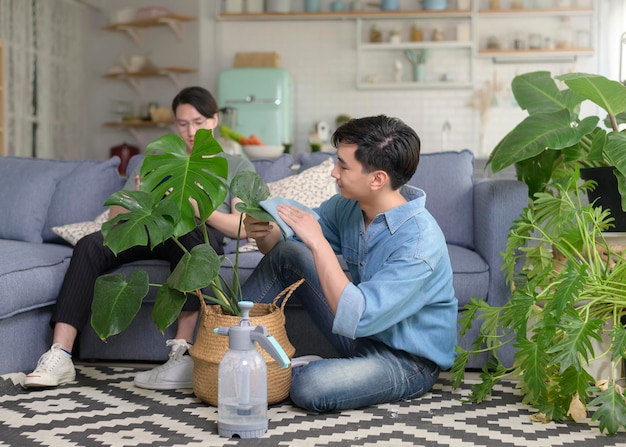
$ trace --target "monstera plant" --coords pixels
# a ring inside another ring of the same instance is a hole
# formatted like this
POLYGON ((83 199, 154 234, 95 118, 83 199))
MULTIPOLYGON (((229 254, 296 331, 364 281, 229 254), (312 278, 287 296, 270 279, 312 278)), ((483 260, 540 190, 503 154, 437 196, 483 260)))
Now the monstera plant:
MULTIPOLYGON (((125 330, 137 314, 150 287, 157 287, 158 291, 152 317, 159 330, 163 331, 175 322, 189 293, 221 306, 227 314, 239 315, 240 286, 237 273, 239 240, 237 236, 237 254, 235 258, 233 281, 228 285, 219 275, 220 264, 229 258, 218 256, 210 244, 206 227, 203 223, 226 198, 229 186, 234 196, 243 199, 237 206, 238 210, 269 221, 274 219, 259 207, 259 202, 269 197, 269 188, 257 173, 243 170, 234 177, 231 186, 227 184, 228 167, 226 158, 219 156, 222 149, 209 130, 199 129, 196 134, 192 151, 188 155, 183 140, 178 135, 168 134, 153 141, 146 148, 146 155, 141 168, 141 189, 137 191, 122 190, 115 193, 106 201, 105 205, 118 205, 128 210, 105 223, 102 228, 105 244, 116 254, 134 246, 154 246, 170 238, 176 241, 200 224, 204 232, 204 243, 187 250, 179 243, 184 255, 164 284, 151 284, 147 272, 137 268, 127 277, 120 273, 102 275, 96 281, 92 312, 91 325, 102 341, 125 330), (192 201, 196 203, 199 214, 198 219, 192 201), (203 289, 212 292, 203 294, 203 289)), ((239 225, 239 235, 242 227, 243 213, 239 225)))
POLYGON ((621 198, 622 209, 626 210, 626 134, 620 130, 620 123, 626 114, 626 86, 596 74, 571 73, 553 77, 548 71, 538 71, 515 76, 511 85, 514 96, 520 107, 528 112, 528 116, 508 133, 496 146, 491 153, 488 162, 494 173, 514 164, 518 179, 528 184, 530 199, 537 192, 544 191, 550 180, 556 178, 560 169, 568 169, 575 165, 582 167, 613 166, 621 198), (601 109, 603 116, 581 114, 581 106, 590 106, 601 109), (566 88, 561 89, 559 83, 564 84, 566 88))

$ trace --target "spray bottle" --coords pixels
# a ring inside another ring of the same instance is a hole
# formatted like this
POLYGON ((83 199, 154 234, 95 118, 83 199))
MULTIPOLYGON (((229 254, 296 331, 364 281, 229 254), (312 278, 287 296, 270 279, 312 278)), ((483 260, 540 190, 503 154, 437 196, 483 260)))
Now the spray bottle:
POLYGON ((218 434, 225 437, 254 438, 262 436, 268 429, 267 403, 267 369, 265 361, 255 347, 257 341, 284 369, 289 366, 290 360, 274 337, 268 334, 264 326, 250 326, 249 314, 254 304, 249 301, 242 301, 238 303, 243 316, 238 326, 215 328, 214 333, 229 336, 229 349, 220 362, 218 372, 218 434))

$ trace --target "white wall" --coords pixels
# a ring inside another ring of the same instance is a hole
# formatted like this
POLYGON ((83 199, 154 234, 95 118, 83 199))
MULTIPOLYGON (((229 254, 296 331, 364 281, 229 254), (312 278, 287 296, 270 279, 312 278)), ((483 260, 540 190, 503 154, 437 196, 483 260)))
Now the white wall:
MULTIPOLYGON (((173 132, 173 129, 162 130, 158 129, 141 131, 143 142, 139 142, 124 129, 106 128, 101 125, 105 122, 114 121, 117 117, 112 111, 115 107, 117 101, 131 101, 138 105, 156 100, 160 105, 169 107, 173 97, 180 89, 166 77, 140 79, 142 95, 138 95, 128 82, 121 80, 106 79, 102 77, 111 67, 120 65, 120 55, 129 56, 133 54, 147 55, 156 66, 166 67, 170 66, 199 67, 200 20, 185 22, 183 27, 184 39, 181 43, 167 27, 144 28, 140 31, 142 39, 141 47, 137 46, 125 33, 101 30, 103 26, 109 24, 110 14, 117 10, 129 7, 136 8, 147 6, 162 6, 170 8, 174 12, 198 17, 199 11, 198 0, 181 0, 174 3, 166 0, 108 0, 101 4, 103 11, 93 14, 92 32, 88 45, 87 64, 87 108, 85 112, 85 118, 88 123, 92 144, 86 151, 86 158, 105 159, 109 157, 109 149, 124 142, 138 146, 143 150, 146 143, 166 132, 173 132)), ((200 72, 193 74, 184 74, 179 77, 185 86, 200 83, 200 72)))
MULTIPOLYGON (((93 40, 90 44, 90 83, 88 123, 94 138, 88 157, 106 158, 110 147, 132 139, 125 131, 102 128, 101 123, 113 118, 109 112, 113 99, 139 99, 125 82, 102 79, 101 74, 117 63, 118 53, 147 52, 157 65, 181 65, 198 67, 200 73, 183 77, 187 84, 197 83, 215 91, 218 70, 232 66, 235 52, 262 51, 277 51, 281 56, 282 64, 294 78, 296 94, 296 137, 294 152, 307 151, 308 135, 316 122, 322 120, 333 124, 336 116, 342 113, 361 116, 383 113, 399 117, 415 128, 421 138, 424 153, 442 150, 442 127, 447 120, 451 127, 447 146, 449 150, 471 149, 478 157, 487 157, 495 143, 524 115, 514 104, 508 88, 511 79, 518 73, 542 69, 557 73, 571 70, 599 72, 598 56, 581 58, 574 63, 506 65, 495 65, 488 59, 475 59, 475 90, 496 79, 502 86, 484 120, 484 138, 480 138, 481 119, 477 110, 467 105, 474 93, 471 89, 437 90, 404 90, 382 91, 356 89, 356 24, 355 20, 231 22, 215 20, 215 0, 182 0, 175 3, 164 0, 109 0, 102 5, 109 12, 127 6, 164 5, 177 12, 198 16, 198 21, 184 24, 185 42, 179 43, 167 29, 149 29, 144 32, 145 39, 144 50, 137 49, 126 36, 99 30, 107 20, 107 13, 99 14, 99 24, 94 26, 93 40)), ((144 82, 144 100, 155 100, 167 105, 178 89, 166 79, 149 79, 144 82)), ((147 141, 159 135, 158 131, 145 134, 147 141)))

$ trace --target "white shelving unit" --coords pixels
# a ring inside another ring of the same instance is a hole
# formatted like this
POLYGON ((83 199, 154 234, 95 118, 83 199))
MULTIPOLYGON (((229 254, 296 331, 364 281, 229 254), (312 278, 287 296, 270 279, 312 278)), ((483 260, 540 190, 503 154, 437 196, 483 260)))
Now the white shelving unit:
POLYGON ((474 45, 472 37, 471 11, 447 11, 438 12, 430 11, 411 12, 396 17, 357 18, 356 37, 357 60, 356 85, 358 89, 402 89, 471 88, 473 84, 473 61, 474 45), (405 51, 423 53, 428 52, 424 79, 419 81, 414 80, 413 67, 405 51), (379 27, 383 35, 383 42, 373 43, 369 42, 370 29, 375 25, 379 27), (410 41, 411 27, 417 23, 422 30, 423 40, 416 42, 410 41), (457 25, 465 26, 468 32, 468 40, 457 40, 457 25), (393 28, 400 31, 401 43, 389 43, 389 34, 393 28), (443 41, 432 40, 432 34, 437 29, 443 32, 443 41), (403 69, 401 74, 393 71, 397 62, 403 69))
POLYGON ((523 8, 513 9, 514 0, 503 0, 501 9, 492 9, 492 0, 472 0, 469 10, 427 11, 423 10, 318 12, 314 13, 299 11, 288 13, 221 13, 217 5, 217 19, 223 21, 356 20, 356 87, 360 89, 429 89, 474 88, 474 67, 476 60, 490 58, 494 64, 505 63, 535 62, 539 63, 570 62, 579 57, 594 56, 597 45, 597 9, 599 0, 549 0, 551 7, 546 7, 548 0, 527 0, 522 2, 523 8), (425 82, 413 82, 412 67, 405 55, 405 50, 427 50, 431 53, 427 65, 425 82), (574 35, 570 47, 562 48, 557 47, 557 34, 563 17, 570 21, 574 35), (383 33, 383 43, 369 43, 369 30, 374 23, 379 25, 383 33), (410 26, 417 22, 422 26, 424 40, 420 42, 410 42, 410 26), (456 25, 469 26, 469 40, 457 40, 456 25), (389 31, 395 27, 400 28, 402 37, 400 43, 389 43, 389 31), (532 33, 541 35, 541 48, 529 48, 528 39, 532 33), (436 26, 444 31, 445 37, 443 41, 433 41, 430 34, 436 26), (514 48, 515 32, 521 33, 525 42, 522 48, 514 48), (487 48, 487 39, 492 36, 499 41, 499 48, 487 48), (401 61, 403 68, 400 79, 394 71, 396 60, 401 61), (581 45, 577 31, 587 34, 589 44, 581 45), (551 38, 554 48, 545 45, 545 37, 551 38))
POLYGON ((539 62, 571 62, 580 57, 589 57, 594 55, 597 44, 595 40, 596 31, 596 0, 590 0, 583 6, 579 6, 581 0, 571 0, 566 7, 511 9, 490 9, 490 1, 481 0, 475 13, 474 26, 477 31, 477 58, 491 58, 494 63, 515 63, 528 61, 539 62), (567 45, 562 44, 563 38, 558 35, 566 28, 570 28, 571 34, 567 45), (487 42, 490 37, 498 43, 499 48, 490 48, 487 42), (535 42, 530 41, 534 37, 535 42))

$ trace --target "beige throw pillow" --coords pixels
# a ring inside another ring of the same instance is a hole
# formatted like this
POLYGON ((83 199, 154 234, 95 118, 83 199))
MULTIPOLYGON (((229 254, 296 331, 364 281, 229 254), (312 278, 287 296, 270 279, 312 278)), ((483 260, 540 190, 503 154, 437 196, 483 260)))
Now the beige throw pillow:
POLYGON ((92 221, 81 222, 59 226, 52 227, 52 231, 69 243, 74 246, 81 238, 89 234, 95 233, 101 229, 102 224, 108 220, 109 211, 108 209, 99 215, 92 221))

